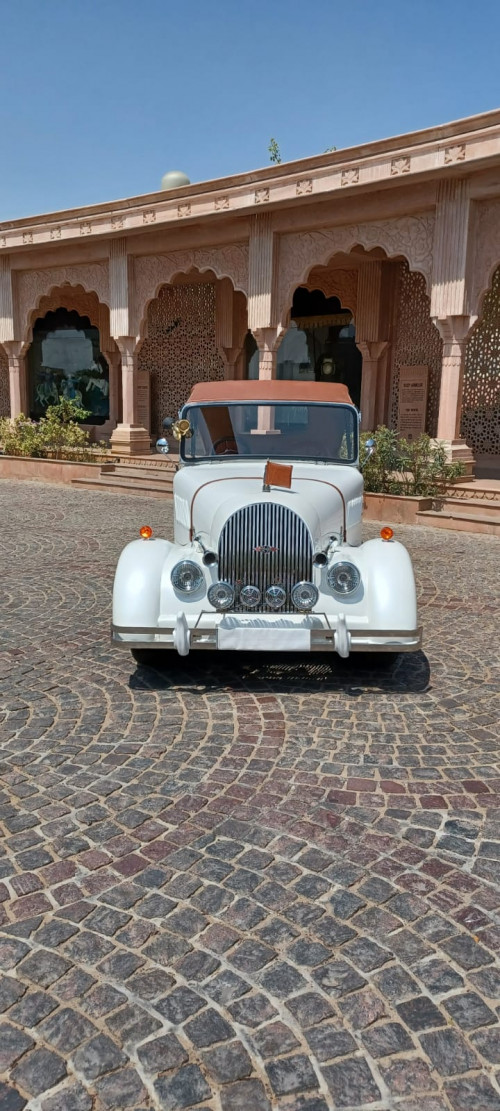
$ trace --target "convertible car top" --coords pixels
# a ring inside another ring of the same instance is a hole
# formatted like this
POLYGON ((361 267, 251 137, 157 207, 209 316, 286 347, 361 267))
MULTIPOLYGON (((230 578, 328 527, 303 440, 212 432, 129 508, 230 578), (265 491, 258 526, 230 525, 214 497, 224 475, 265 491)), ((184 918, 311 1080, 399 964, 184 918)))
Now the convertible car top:
POLYGON ((262 401, 282 403, 287 402, 297 403, 308 402, 352 404, 347 387, 339 383, 324 383, 258 379, 260 380, 233 380, 198 383, 193 387, 187 404, 230 403, 255 403, 262 401))

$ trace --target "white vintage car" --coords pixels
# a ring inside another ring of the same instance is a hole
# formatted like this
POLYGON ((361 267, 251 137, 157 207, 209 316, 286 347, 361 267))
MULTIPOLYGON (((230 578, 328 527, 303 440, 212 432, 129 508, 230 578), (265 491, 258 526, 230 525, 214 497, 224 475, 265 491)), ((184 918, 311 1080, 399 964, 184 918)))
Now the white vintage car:
POLYGON ((197 384, 176 422, 166 422, 180 441, 180 466, 174 480, 175 529, 173 541, 154 536, 147 525, 140 530, 140 537, 127 545, 120 556, 114 581, 112 638, 115 644, 132 649, 136 658, 149 659, 152 649, 169 649, 184 656, 204 648, 222 651, 331 652, 345 658, 354 652, 411 652, 421 648, 413 570, 407 550, 394 539, 391 528, 382 528, 380 537, 362 543, 363 481, 359 466, 359 415, 343 385, 259 380, 197 384))

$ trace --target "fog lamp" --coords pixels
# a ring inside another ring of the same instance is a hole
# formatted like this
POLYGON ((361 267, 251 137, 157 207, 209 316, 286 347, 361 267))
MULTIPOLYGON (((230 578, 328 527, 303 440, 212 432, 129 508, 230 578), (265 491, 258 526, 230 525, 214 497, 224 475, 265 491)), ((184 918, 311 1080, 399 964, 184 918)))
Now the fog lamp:
POLYGON ((218 610, 225 610, 230 608, 234 601, 235 594, 234 589, 230 583, 220 581, 211 585, 208 591, 208 600, 213 607, 218 610))
POLYGON ((360 572, 356 566, 348 562, 337 562, 327 571, 327 580, 331 589, 336 593, 344 596, 353 593, 359 586, 361 579, 360 572))
POLYGON ((175 589, 181 593, 189 594, 197 592, 204 582, 204 576, 200 567, 192 561, 188 560, 183 560, 174 566, 171 573, 171 580, 175 589))
POLYGON ((276 610, 280 609, 284 604, 286 600, 286 592, 282 586, 277 584, 269 586, 265 593, 265 600, 267 604, 271 609, 276 610))
POLYGON ((245 607, 252 609, 257 607, 261 600, 261 592, 257 586, 253 585, 245 585, 240 592, 240 599, 245 607))
POLYGON ((292 602, 296 608, 302 611, 306 611, 312 609, 318 600, 319 594, 317 587, 312 583, 306 581, 302 581, 294 585, 291 591, 292 602))

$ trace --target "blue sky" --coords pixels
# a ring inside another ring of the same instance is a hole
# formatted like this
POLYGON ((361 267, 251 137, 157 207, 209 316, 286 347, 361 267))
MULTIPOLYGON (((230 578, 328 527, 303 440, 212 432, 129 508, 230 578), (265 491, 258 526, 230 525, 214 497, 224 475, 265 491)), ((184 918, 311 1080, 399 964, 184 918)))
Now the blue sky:
POLYGON ((0 220, 155 191, 166 169, 182 168, 194 182, 266 166, 270 136, 277 137, 284 161, 440 123, 500 106, 500 3, 496 0, 356 0, 341 5, 334 0, 189 0, 85 0, 0 0, 0 220))

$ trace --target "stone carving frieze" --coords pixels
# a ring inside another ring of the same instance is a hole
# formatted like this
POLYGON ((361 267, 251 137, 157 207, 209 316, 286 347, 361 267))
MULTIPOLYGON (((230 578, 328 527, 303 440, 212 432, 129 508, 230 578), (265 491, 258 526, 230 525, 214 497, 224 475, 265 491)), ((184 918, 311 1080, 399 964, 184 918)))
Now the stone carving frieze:
POLYGON ((162 285, 170 284, 176 274, 185 273, 195 269, 202 273, 211 270, 219 278, 229 277, 235 289, 247 294, 248 284, 248 247, 245 243, 221 247, 205 248, 175 251, 159 255, 139 257, 135 260, 134 271, 134 315, 137 334, 145 317, 148 303, 156 297, 162 285))
POLYGON ((41 270, 19 271, 16 276, 19 323, 22 338, 26 338, 33 313, 39 306, 41 299, 57 287, 70 286, 81 286, 85 290, 96 294, 100 302, 109 306, 109 283, 107 262, 61 267, 54 267, 41 270))
POLYGON ((361 223, 317 231, 284 234, 280 239, 279 284, 278 300, 281 319, 288 311, 295 287, 305 282, 312 267, 327 264, 336 253, 348 253, 357 244, 368 250, 378 247, 382 248, 389 257, 404 256, 412 269, 422 273, 430 290, 431 279, 434 223, 434 214, 398 218, 391 220, 361 223))
POLYGON ((500 199, 477 203, 476 210, 473 276, 470 303, 470 310, 472 314, 479 314, 485 292, 490 288, 494 272, 500 264, 500 199))

